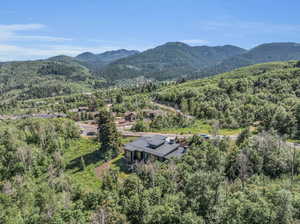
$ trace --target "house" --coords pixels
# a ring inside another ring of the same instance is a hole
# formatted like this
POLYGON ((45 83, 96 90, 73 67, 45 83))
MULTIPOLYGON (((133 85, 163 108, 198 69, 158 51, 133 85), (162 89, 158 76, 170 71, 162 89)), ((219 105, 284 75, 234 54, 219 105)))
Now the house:
POLYGON ((136 120, 136 118, 137 114, 134 112, 126 112, 124 116, 124 119, 127 121, 131 122, 135 120, 136 120))
POLYGON ((180 144, 176 143, 174 139, 167 138, 166 136, 158 135, 151 136, 145 136, 141 137, 134 141, 125 145, 124 146, 125 155, 126 159, 130 162, 141 161, 147 162, 148 161, 152 161, 156 160, 163 161, 176 157, 180 157, 186 152, 186 148, 182 147, 180 144))
POLYGON ((78 112, 88 112, 89 111, 89 107, 87 107, 81 106, 83 107, 78 107, 78 112))
POLYGON ((145 109, 143 110, 142 111, 142 112, 144 116, 144 117, 149 118, 152 120, 153 119, 157 117, 158 116, 162 116, 166 114, 164 111, 160 110, 155 110, 145 109))

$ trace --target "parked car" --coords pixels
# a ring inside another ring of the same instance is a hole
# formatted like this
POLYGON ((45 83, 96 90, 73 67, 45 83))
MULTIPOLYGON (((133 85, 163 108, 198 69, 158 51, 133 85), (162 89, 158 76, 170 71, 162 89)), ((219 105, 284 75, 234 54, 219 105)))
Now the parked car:
POLYGON ((199 134, 198 136, 203 138, 207 140, 210 139, 210 136, 205 134, 199 134))
POLYGON ((88 131, 86 135, 89 136, 96 136, 98 134, 96 132, 90 131, 89 133, 88 131))

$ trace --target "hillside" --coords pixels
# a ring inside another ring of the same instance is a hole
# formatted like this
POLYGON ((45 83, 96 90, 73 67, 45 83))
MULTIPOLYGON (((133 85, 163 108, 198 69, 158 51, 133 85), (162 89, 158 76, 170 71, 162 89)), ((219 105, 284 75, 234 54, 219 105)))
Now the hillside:
POLYGON ((107 79, 114 80, 132 78, 138 76, 143 76, 147 78, 160 80, 175 79, 181 76, 185 76, 198 69, 213 65, 214 65, 229 57, 243 53, 245 50, 234 46, 228 45, 220 47, 209 47, 205 46, 197 47, 192 47, 186 44, 178 42, 170 42, 152 49, 147 50, 139 54, 121 59, 110 64, 101 71, 99 75, 107 79))
POLYGON ((293 43, 273 43, 260 45, 248 51, 235 46, 229 45, 214 47, 200 46, 192 47, 186 44, 178 42, 170 42, 152 49, 147 50, 141 53, 134 51, 122 50, 110 51, 99 54, 95 54, 87 52, 74 57, 60 55, 44 60, 17 62, 8 62, 0 64, 0 83, 1 100, 14 98, 21 99, 37 98, 89 91, 96 88, 105 87, 112 85, 125 86, 142 84, 150 80, 155 80, 162 81, 167 80, 192 79, 215 75, 241 67, 259 63, 273 61, 300 60, 300 48, 299 44, 293 43))
POLYGON ((268 44, 263 44, 253 48, 248 51, 243 53, 244 54, 234 56, 226 59, 219 63, 210 67, 203 69, 201 69, 193 74, 194 78, 213 75, 225 72, 241 67, 261 63, 276 61, 300 60, 300 45, 297 43, 266 43, 268 44))
POLYGON ((75 62, 84 66, 93 71, 97 71, 102 69, 104 66, 117 60, 122 58, 131 56, 139 53, 139 51, 133 50, 119 49, 121 50, 107 51, 99 54, 95 54, 90 52, 85 52, 78 55, 74 57, 72 57, 64 55, 60 55, 49 58, 49 60, 55 61, 66 62, 75 62))
POLYGON ((173 105, 177 105, 183 111, 203 120, 219 120, 221 128, 236 128, 245 127, 256 124, 266 130, 273 129, 277 130, 280 134, 286 134, 292 137, 299 134, 297 131, 299 127, 300 118, 298 113, 300 108, 300 93, 299 89, 300 79, 300 73, 299 62, 293 61, 287 62, 276 62, 254 65, 242 68, 213 77, 192 81, 167 87, 153 95, 157 101, 173 105))
POLYGON ((103 53, 97 54, 96 54, 89 52, 85 52, 75 57, 74 59, 79 61, 89 68, 95 71, 100 69, 104 67, 104 66, 117 60, 123 58, 131 56, 139 53, 139 51, 133 50, 119 49, 121 50, 107 51, 103 53))
POLYGON ((75 62, 69 61, 38 60, 40 61, 11 62, 2 64, 0 68, 0 91, 1 93, 0 100, 6 100, 10 98, 23 99, 46 97, 60 95, 62 95, 85 91, 91 88, 94 80, 95 80, 90 71, 85 67, 75 62))
POLYGON ((105 63, 109 63, 119 59, 134 55, 139 53, 139 51, 133 50, 119 49, 121 50, 108 51, 98 54, 94 54, 90 52, 85 52, 75 57, 78 60, 88 62, 95 62, 100 61, 105 63))
POLYGON ((123 79, 129 79, 141 76, 151 79, 162 80, 185 78, 192 79, 214 75, 232 70, 241 67, 254 64, 268 62, 277 61, 300 60, 300 46, 296 43, 273 43, 263 44, 247 51, 241 48, 229 45, 215 47, 201 46, 192 47, 186 44, 178 42, 171 42, 165 44, 138 54, 118 60, 104 67, 97 75, 111 81, 123 79))

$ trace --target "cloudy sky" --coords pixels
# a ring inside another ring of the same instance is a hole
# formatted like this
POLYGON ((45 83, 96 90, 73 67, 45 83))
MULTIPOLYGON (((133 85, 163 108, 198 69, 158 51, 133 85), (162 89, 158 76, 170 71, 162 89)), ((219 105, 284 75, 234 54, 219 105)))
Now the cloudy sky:
POLYGON ((64 54, 73 56, 85 51, 89 51, 97 53, 121 48, 143 50, 171 41, 181 41, 193 45, 206 45, 213 46, 218 45, 231 44, 246 48, 250 48, 258 44, 269 42, 300 42, 300 2, 295 0, 276 1, 266 0, 184 0, 180 1, 168 0, 112 0, 108 1, 96 0, 55 0, 47 1, 29 0, 23 1, 15 0, 1 2, 0 15, 0 61, 36 59, 45 58, 56 55, 64 54))

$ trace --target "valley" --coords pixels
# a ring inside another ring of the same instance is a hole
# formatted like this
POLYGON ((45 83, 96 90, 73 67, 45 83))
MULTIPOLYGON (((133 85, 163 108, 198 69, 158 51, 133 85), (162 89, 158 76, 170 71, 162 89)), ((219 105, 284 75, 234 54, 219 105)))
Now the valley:
MULTIPOLYGON (((150 223, 161 214, 160 205, 172 210, 179 200, 185 203, 178 207, 177 212, 168 214, 166 219, 181 220, 177 223, 191 223, 190 215, 197 223, 209 223, 210 217, 215 214, 216 209, 220 212, 217 223, 229 223, 241 214, 237 208, 246 212, 256 206, 264 206, 275 211, 271 214, 255 210, 250 210, 260 218, 258 222, 252 220, 247 223, 263 223, 266 218, 272 223, 278 223, 284 201, 296 210, 288 210, 291 219, 300 220, 297 213, 299 192, 300 136, 299 98, 300 70, 299 60, 279 61, 250 65, 219 74, 200 78, 192 77, 203 65, 190 63, 187 74, 192 76, 178 76, 167 67, 180 70, 171 63, 181 65, 176 60, 162 66, 159 78, 152 76, 155 69, 142 74, 145 78, 136 82, 134 73, 122 80, 133 78, 131 85, 117 85, 113 82, 121 77, 108 78, 85 64, 87 60, 96 60, 92 54, 82 54, 79 59, 61 57, 35 62, 24 62, 4 63, 0 69, 0 77, 6 84, 1 86, 0 109, 0 185, 1 189, 0 208, 5 214, 1 220, 15 220, 9 213, 17 211, 20 218, 28 219, 26 214, 39 209, 39 215, 34 217, 34 223, 63 220, 67 223, 75 222, 73 217, 79 217, 82 223, 89 223, 93 214, 99 214, 98 208, 106 209, 108 217, 118 220, 114 223, 150 223), (146 139, 159 145, 151 149, 138 148, 130 154, 124 149, 146 139), (163 76, 170 71, 174 76, 163 76), (169 156, 180 152, 180 157, 169 156), (49 218, 50 211, 57 215, 49 218), (209 200, 211 204, 198 204, 209 200), (168 154, 160 154, 168 149, 168 154), (38 201, 38 206, 30 201, 38 201), (13 207, 6 206, 15 203, 13 207)), ((148 52, 131 52, 127 59, 122 50, 119 57, 110 56, 108 60, 117 60, 101 66, 102 72, 115 66, 119 68, 128 63, 139 62, 140 72, 148 66, 148 52)), ((190 53, 185 52, 188 47, 177 43, 169 43, 159 49, 160 54, 166 48, 171 52, 179 46, 180 52, 192 61, 190 53)), ((225 53, 228 47, 213 49, 214 53, 221 51, 223 56, 212 55, 218 65, 228 57, 236 57, 225 53)), ((234 47, 241 56, 249 57, 250 52, 234 47)), ((150 51, 157 59, 156 48, 150 51)), ((118 76, 124 74, 117 69, 118 76)), ((152 65, 161 66, 152 61, 152 65)), ((248 215, 242 214, 244 220, 248 215)), ((260 60, 268 60, 261 56, 260 60)))

